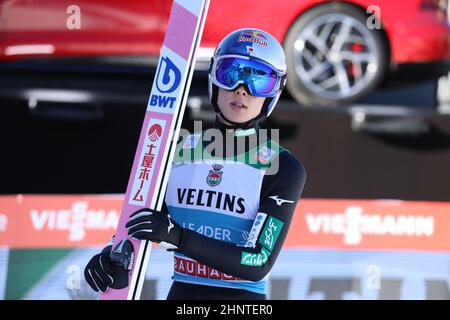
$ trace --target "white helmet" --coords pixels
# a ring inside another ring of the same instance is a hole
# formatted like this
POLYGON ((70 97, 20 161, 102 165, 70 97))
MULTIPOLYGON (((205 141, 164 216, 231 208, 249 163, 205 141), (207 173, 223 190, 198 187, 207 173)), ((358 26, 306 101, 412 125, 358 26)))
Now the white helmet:
POLYGON ((209 71, 209 93, 210 101, 217 113, 224 117, 217 104, 218 92, 218 87, 228 90, 232 90, 241 85, 245 85, 249 93, 255 96, 266 97, 265 101, 260 114, 256 117, 244 124, 232 122, 225 118, 229 122, 236 126, 255 126, 257 122, 269 116, 273 110, 286 84, 286 68, 285 57, 283 49, 279 42, 270 34, 261 30, 250 28, 246 28, 237 30, 227 35, 220 43, 216 49, 214 55, 211 60, 209 71))

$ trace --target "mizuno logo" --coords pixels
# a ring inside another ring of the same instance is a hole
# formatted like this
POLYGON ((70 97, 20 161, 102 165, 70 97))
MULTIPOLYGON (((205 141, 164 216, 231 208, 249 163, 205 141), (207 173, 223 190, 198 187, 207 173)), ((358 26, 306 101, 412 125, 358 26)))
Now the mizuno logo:
POLYGON ((171 220, 169 215, 168 217, 168 223, 169 221, 168 232, 166 233, 170 234, 171 229, 175 226, 174 225, 171 220))
POLYGON ((286 202, 287 203, 294 203, 294 201, 282 199, 278 197, 278 195, 276 196, 272 196, 268 198, 270 198, 274 200, 275 200, 277 205, 280 206, 284 203, 286 202))

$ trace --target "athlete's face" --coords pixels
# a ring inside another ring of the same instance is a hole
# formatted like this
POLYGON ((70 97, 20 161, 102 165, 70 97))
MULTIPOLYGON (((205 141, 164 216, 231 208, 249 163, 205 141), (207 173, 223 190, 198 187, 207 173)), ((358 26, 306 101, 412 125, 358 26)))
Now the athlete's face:
POLYGON ((218 105, 222 113, 225 117, 231 121, 238 123, 244 123, 254 118, 260 114, 263 104, 265 100, 265 97, 258 97, 250 95, 244 86, 242 85, 233 90, 226 90, 219 87, 218 98, 218 105))

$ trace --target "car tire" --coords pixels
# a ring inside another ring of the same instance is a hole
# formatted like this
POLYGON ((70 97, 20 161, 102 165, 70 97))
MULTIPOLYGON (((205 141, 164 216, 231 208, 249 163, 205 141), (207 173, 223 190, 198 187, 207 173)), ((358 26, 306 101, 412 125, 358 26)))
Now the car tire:
POLYGON ((292 24, 285 38, 284 45, 288 73, 287 82, 287 90, 297 102, 306 107, 335 107, 350 104, 360 99, 372 91, 384 77, 388 69, 390 60, 389 45, 382 29, 373 28, 369 29, 367 25, 368 17, 362 10, 351 5, 340 3, 333 3, 314 7, 303 14, 292 24))

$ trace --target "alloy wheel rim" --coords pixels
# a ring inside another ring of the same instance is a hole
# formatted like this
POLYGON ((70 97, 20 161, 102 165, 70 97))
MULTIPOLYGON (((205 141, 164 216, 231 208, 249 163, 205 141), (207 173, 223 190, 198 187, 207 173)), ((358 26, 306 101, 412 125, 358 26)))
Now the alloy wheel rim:
POLYGON ((294 43, 293 53, 295 72, 304 85, 314 94, 327 99, 343 99, 351 97, 362 91, 374 78, 379 68, 379 53, 373 36, 365 25, 358 20, 348 15, 334 13, 321 16, 310 21, 300 33, 294 43))

